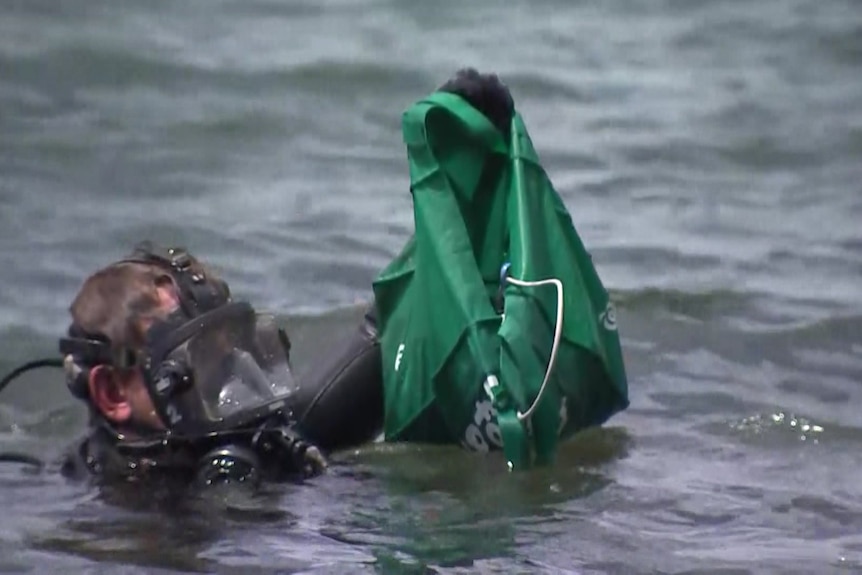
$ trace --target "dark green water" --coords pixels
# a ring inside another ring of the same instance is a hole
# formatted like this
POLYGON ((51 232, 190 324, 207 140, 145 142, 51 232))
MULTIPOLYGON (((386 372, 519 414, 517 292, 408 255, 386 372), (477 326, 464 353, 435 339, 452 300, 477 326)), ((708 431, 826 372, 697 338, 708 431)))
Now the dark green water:
MULTIPOLYGON (((0 572, 86 573, 849 573, 862 572, 862 44, 862 5, 852 0, 587 2, 228 1, 4 0, 0 19, 0 373, 29 358, 51 353, 68 320, 65 310, 83 278, 147 236, 184 244, 219 269, 237 293, 265 307, 292 314, 307 363, 356 319, 349 306, 368 297, 372 277, 400 248, 413 227, 405 155, 400 139, 400 112, 464 64, 498 72, 509 84, 537 147, 619 307, 633 406, 607 425, 565 446, 556 469, 511 476, 503 473, 500 459, 412 447, 373 447, 342 455, 330 474, 306 485, 278 488, 252 500, 176 501, 125 490, 96 491, 14 465, 0 465, 0 572)), ((0 400, 0 447, 54 457, 84 424, 84 415, 56 379, 43 372, 21 381, 0 400)))

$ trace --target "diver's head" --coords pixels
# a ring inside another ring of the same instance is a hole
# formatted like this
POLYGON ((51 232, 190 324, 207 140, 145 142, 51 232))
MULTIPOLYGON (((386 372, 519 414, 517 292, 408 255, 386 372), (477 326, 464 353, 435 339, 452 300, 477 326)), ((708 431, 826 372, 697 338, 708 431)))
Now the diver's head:
POLYGON ((134 437, 169 434, 175 437, 202 437, 247 426, 286 410, 285 398, 294 387, 288 360, 289 343, 285 331, 278 329, 270 317, 258 314, 248 303, 231 301, 229 286, 182 249, 163 249, 145 242, 123 261, 110 265, 87 278, 71 306, 72 325, 60 344, 67 370, 67 382, 74 395, 87 402, 94 417, 112 424, 121 434, 134 437))
MULTIPOLYGON (((87 336, 96 340, 103 340, 115 349, 143 350, 146 344, 146 331, 155 322, 164 320, 179 307, 178 289, 171 275, 158 264, 133 261, 119 261, 99 270, 86 279, 71 305, 72 327, 69 335, 87 336)), ((159 417, 149 395, 141 366, 111 365, 115 362, 82 361, 67 368, 84 370, 69 384, 78 386, 72 391, 79 397, 86 400, 94 414, 100 415, 120 429, 128 428, 162 430, 166 428, 159 417)))

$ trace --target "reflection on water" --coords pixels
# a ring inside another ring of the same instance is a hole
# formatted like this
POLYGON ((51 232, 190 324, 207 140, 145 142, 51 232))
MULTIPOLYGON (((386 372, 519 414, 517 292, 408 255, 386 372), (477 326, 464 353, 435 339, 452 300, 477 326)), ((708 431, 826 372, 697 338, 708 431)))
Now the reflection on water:
POLYGON ((367 469, 376 477, 384 491, 379 506, 366 513, 353 512, 341 538, 358 544, 382 546, 385 559, 392 564, 415 564, 445 566, 470 565, 477 561, 511 556, 517 552, 519 535, 537 525, 546 533, 568 530, 566 513, 561 514, 561 504, 588 497, 612 482, 604 468, 625 456, 631 439, 624 430, 616 428, 589 431, 562 447, 557 466, 518 473, 505 473, 505 460, 501 454, 478 455, 450 447, 383 445, 356 454, 351 465, 367 469))
POLYGON ((376 445, 336 456, 329 474, 298 485, 269 485, 255 492, 232 489, 214 489, 194 495, 169 484, 102 486, 94 494, 75 497, 63 512, 51 511, 46 515, 57 522, 27 535, 29 549, 66 554, 92 561, 193 572, 208 572, 231 566, 262 573, 271 568, 291 572, 331 565, 407 573, 422 565, 434 565, 444 570, 479 564, 491 566, 505 558, 515 559, 520 534, 535 528, 548 535, 567 531, 568 514, 560 511, 568 503, 576 514, 577 501, 605 488, 612 481, 604 469, 625 457, 632 439, 623 429, 611 428, 589 432, 562 447, 558 466, 511 474, 503 471, 505 463, 501 456, 469 454, 457 448, 398 445, 376 445))

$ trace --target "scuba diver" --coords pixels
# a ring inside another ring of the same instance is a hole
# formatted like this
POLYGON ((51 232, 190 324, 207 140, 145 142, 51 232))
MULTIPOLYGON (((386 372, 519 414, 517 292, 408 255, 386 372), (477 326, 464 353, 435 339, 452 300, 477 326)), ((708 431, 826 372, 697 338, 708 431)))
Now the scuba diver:
MULTIPOLYGON (((70 392, 89 407, 89 428, 65 459, 61 470, 66 476, 126 480, 163 475, 201 484, 291 480, 316 475, 326 470, 328 452, 370 442, 382 432, 384 416, 383 378, 374 302, 367 309, 362 321, 349 338, 299 383, 291 370, 289 333, 274 316, 258 313, 250 303, 232 299, 229 286, 184 249, 143 242, 126 257, 87 277, 70 307, 72 324, 58 345, 62 358, 26 363, 0 381, 0 390, 27 369, 48 366, 63 367, 70 392)), ((515 109, 509 89, 495 75, 464 68, 438 89, 461 96, 504 132, 515 109)))
POLYGON ((60 344, 67 384, 72 394, 88 404, 91 428, 62 467, 67 475, 80 476, 84 471, 105 477, 137 477, 155 473, 210 483, 217 480, 252 482, 310 476, 326 468, 323 452, 369 441, 379 432, 382 415, 379 350, 375 338, 373 310, 369 310, 354 338, 302 386, 295 381, 290 362, 290 338, 275 316, 259 313, 249 303, 232 299, 228 285, 182 248, 164 248, 145 241, 125 258, 96 272, 86 280, 70 307, 72 324, 60 344))

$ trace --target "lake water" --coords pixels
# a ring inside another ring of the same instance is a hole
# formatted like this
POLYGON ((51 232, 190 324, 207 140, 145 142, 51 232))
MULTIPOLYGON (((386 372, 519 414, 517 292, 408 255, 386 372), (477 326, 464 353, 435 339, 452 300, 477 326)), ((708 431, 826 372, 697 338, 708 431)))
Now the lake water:
MULTIPOLYGON (((312 351, 355 324, 354 303, 368 299, 374 274, 397 253, 413 229, 406 158, 400 132, 400 113, 464 65, 498 73, 509 86, 544 162, 619 309, 632 405, 626 412, 563 447, 556 468, 506 475, 500 458, 473 456, 456 450, 377 445, 341 455, 328 475, 301 486, 279 486, 252 500, 184 502, 121 490, 96 490, 64 481, 53 469, 38 475, 17 464, 0 464, 0 572, 189 573, 849 573, 862 572, 862 5, 852 0, 716 0, 473 2, 202 0, 135 2, 127 0, 5 0, 0 20, 0 370, 53 352, 68 323, 67 307, 84 277, 147 237, 184 244, 226 276, 236 294, 294 317, 299 345, 312 351)), ((55 458, 85 423, 85 413, 51 371, 30 375, 4 391, 0 405, 0 448, 55 458)))

